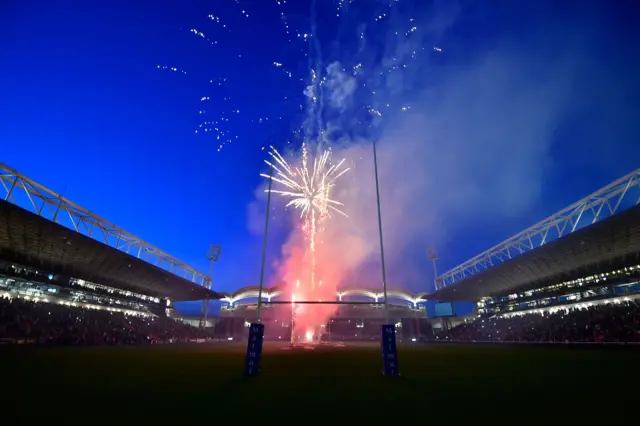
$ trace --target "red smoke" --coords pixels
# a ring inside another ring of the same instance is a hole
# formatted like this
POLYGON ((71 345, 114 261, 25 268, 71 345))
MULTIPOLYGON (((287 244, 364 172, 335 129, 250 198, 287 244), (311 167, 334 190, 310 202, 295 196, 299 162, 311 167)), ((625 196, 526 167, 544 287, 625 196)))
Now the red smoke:
MULTIPOLYGON (((284 258, 279 267, 278 274, 284 281, 284 298, 297 302, 304 301, 335 301, 336 299, 338 285, 342 278, 339 265, 333 264, 327 253, 327 248, 322 241, 322 233, 316 233, 315 253, 310 251, 310 235, 302 229, 296 229, 284 248, 284 258), (312 278, 313 260, 315 256, 315 276, 312 278)), ((315 305, 294 303, 291 308, 294 313, 293 329, 292 331, 294 340, 317 340, 324 332, 324 327, 330 318, 337 310, 337 305, 315 305)))

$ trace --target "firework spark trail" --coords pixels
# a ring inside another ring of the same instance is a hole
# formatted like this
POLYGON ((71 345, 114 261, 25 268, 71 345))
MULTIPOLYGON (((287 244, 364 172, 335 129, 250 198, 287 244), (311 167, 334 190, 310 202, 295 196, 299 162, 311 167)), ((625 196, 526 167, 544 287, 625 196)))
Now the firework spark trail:
POLYGON ((309 238, 309 249, 311 257, 311 290, 315 290, 316 250, 316 235, 319 229, 319 224, 329 217, 331 211, 347 216, 340 208, 344 204, 331 198, 331 191, 338 179, 350 169, 342 167, 344 158, 338 164, 330 165, 331 151, 326 150, 320 156, 313 159, 312 166, 310 162, 307 147, 303 145, 301 167, 292 167, 273 146, 269 154, 274 161, 264 160, 276 173, 275 177, 262 173, 261 176, 283 185, 287 190, 271 189, 271 193, 292 198, 285 206, 300 209, 300 217, 304 223, 304 229, 309 238))
MULTIPOLYGON (((269 2, 259 2, 261 7, 249 13, 242 0, 227 0, 236 4, 230 8, 221 4, 220 13, 209 11, 202 14, 203 21, 185 28, 190 37, 204 40, 203 49, 216 49, 228 43, 235 52, 231 57, 241 59, 252 55, 251 51, 239 43, 238 32, 247 33, 254 25, 247 25, 254 20, 266 21, 269 9, 273 9, 274 15, 284 28, 287 46, 286 51, 295 51, 299 58, 291 61, 290 66, 306 59, 310 77, 308 82, 296 67, 287 69, 279 61, 265 61, 264 66, 274 65, 285 75, 291 79, 290 83, 297 86, 303 81, 305 98, 298 99, 293 96, 285 95, 281 107, 299 106, 306 116, 300 132, 293 132, 305 143, 313 142, 313 156, 319 157, 330 144, 331 135, 324 114, 331 109, 332 89, 327 83, 333 78, 328 73, 326 65, 355 59, 356 65, 349 67, 358 86, 364 88, 358 95, 368 93, 369 98, 358 102, 365 108, 372 108, 386 115, 392 111, 407 111, 408 107, 400 100, 393 99, 383 90, 375 91, 387 85, 387 78, 399 79, 396 75, 413 66, 410 61, 418 59, 427 49, 422 41, 424 30, 428 30, 428 26, 423 27, 412 11, 395 11, 402 19, 391 19, 392 11, 403 0, 385 0, 380 7, 371 8, 369 3, 352 0, 337 0, 333 2, 336 25, 343 26, 351 25, 350 18, 355 16, 362 25, 356 35, 357 50, 345 56, 336 57, 330 49, 326 49, 320 33, 329 16, 324 13, 326 2, 310 0, 310 16, 305 16, 304 20, 296 19, 297 11, 288 0, 277 0, 269 2), (368 58, 379 56, 368 54, 374 49, 380 49, 376 44, 378 35, 389 33, 384 56, 371 62, 368 58), (269 8, 262 7, 263 3, 269 4, 269 8)), ((211 87, 194 99, 209 100, 207 109, 199 107, 198 116, 199 125, 193 132, 211 140, 219 152, 224 146, 240 141, 243 134, 237 134, 235 129, 243 121, 248 119, 239 115, 239 109, 245 110, 240 99, 231 101, 231 97, 218 91, 222 86, 219 82, 215 88, 211 87)), ((157 65, 159 70, 186 75, 186 71, 178 66, 157 65)), ((349 52, 352 39, 344 40, 340 37, 333 40, 339 44, 347 43, 341 51, 349 52)), ((282 120, 286 113, 271 117, 270 123, 282 120)), ((443 54, 442 46, 433 46, 433 54, 443 54)), ((189 78, 197 78, 195 71, 189 68, 189 78)), ((223 65, 213 68, 225 73, 223 65)), ((228 79, 223 74, 214 79, 228 79)), ((362 128, 371 128, 370 124, 362 128)))

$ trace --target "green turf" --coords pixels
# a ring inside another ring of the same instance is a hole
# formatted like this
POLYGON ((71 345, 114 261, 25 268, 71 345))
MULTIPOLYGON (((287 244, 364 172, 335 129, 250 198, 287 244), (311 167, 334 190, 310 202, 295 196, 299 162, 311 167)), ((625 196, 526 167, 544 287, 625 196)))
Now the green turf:
POLYGON ((105 420, 160 422, 235 419, 242 424, 258 419, 288 423, 301 416, 319 421, 332 418, 349 422, 382 421, 389 416, 422 422, 468 420, 481 423, 499 422, 518 413, 528 412, 526 419, 550 414, 568 416, 589 409, 604 410, 626 405, 637 389, 639 351, 572 348, 427 345, 399 346, 401 378, 381 378, 381 355, 376 345, 324 349, 284 351, 279 346, 267 345, 263 359, 263 375, 254 379, 242 379, 245 345, 217 343, 217 345, 89 348, 6 348, 0 352, 5 378, 3 388, 11 393, 2 401, 15 400, 11 405, 25 421, 33 416, 90 416, 105 420))

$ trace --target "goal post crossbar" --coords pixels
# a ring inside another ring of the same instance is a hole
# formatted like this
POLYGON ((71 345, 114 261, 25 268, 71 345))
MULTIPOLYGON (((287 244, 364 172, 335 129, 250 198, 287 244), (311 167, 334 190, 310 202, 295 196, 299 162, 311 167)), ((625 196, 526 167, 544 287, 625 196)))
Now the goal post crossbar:
POLYGON ((332 305, 382 305, 384 302, 376 302, 354 301, 271 301, 267 302, 262 302, 267 305, 274 304, 309 304, 332 305))

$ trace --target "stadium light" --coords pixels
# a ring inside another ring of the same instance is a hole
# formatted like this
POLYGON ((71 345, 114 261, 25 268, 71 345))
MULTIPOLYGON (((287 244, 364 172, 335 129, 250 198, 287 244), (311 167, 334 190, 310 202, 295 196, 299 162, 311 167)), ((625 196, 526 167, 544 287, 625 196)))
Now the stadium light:
POLYGON ((434 247, 430 246, 432 247, 428 247, 427 252, 428 258, 432 261, 433 265, 434 277, 434 286, 435 290, 438 290, 437 285, 437 268, 436 261, 438 260, 438 256, 436 251, 434 247))
POLYGON ((213 262, 217 262, 219 260, 222 250, 222 246, 215 244, 211 244, 209 250, 207 254, 207 259, 213 262))
MULTIPOLYGON (((222 246, 215 244, 211 244, 209 250, 207 254, 207 258, 210 262, 210 269, 208 285, 204 286, 210 290, 211 290, 212 286, 212 280, 213 266, 220 258, 222 250, 222 246)), ((201 312, 204 312, 204 320, 201 325, 204 330, 207 324, 209 304, 209 299, 202 300, 202 307, 201 312)))

